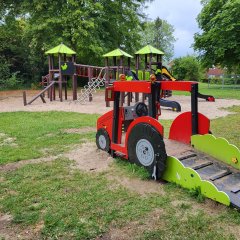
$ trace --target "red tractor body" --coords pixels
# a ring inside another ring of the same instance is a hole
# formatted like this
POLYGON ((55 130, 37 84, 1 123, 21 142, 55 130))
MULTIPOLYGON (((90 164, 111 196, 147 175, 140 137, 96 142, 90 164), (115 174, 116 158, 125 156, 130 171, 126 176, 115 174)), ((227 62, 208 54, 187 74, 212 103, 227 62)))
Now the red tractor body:
POLYGON ((122 157, 130 161, 146 167, 158 178, 162 173, 167 156, 163 140, 164 132, 164 128, 158 119, 161 114, 160 105, 159 101, 162 90, 174 90, 191 92, 191 111, 180 114, 172 123, 170 130, 169 138, 181 142, 190 144, 191 136, 195 134, 204 134, 209 133, 210 122, 208 118, 198 112, 197 93, 198 95, 198 83, 194 82, 187 82, 183 81, 173 82, 168 81, 164 82, 130 81, 113 82, 113 86, 106 88, 106 101, 114 101, 113 109, 100 117, 97 122, 97 130, 96 141, 98 148, 110 152, 113 157, 118 156, 122 157), (142 102, 138 102, 133 106, 120 106, 120 96, 126 93, 134 93, 132 92, 143 93, 148 99, 148 105, 142 102))

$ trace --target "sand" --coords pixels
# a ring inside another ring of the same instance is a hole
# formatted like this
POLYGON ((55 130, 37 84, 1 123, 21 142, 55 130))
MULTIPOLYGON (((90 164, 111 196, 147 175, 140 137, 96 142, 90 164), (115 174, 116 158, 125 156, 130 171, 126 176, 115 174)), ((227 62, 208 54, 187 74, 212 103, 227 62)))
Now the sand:
MULTIPOLYGON (((93 95, 93 101, 83 104, 77 101, 72 101, 71 93, 69 93, 69 99, 62 102, 58 100, 50 102, 46 96, 45 98, 47 103, 43 103, 40 98, 39 98, 30 105, 24 106, 23 104, 22 91, 18 90, 19 91, 4 91, 0 92, 0 112, 27 111, 59 111, 74 112, 94 114, 95 113, 102 114, 108 111, 112 110, 113 103, 111 103, 111 107, 105 107, 104 92, 100 91, 93 95)), ((200 112, 205 115, 209 118, 212 119, 225 116, 233 113, 221 108, 226 108, 235 105, 240 105, 240 100, 230 99, 218 99, 214 102, 208 102, 203 99, 199 99, 198 107, 200 112)), ((181 104, 182 112, 189 111, 190 109, 190 97, 186 96, 174 96, 168 99, 170 100, 177 101, 181 104)), ((162 111, 161 119, 175 119, 180 113, 162 107, 162 111)), ((28 90, 27 93, 27 102, 40 91, 36 91, 28 90)))

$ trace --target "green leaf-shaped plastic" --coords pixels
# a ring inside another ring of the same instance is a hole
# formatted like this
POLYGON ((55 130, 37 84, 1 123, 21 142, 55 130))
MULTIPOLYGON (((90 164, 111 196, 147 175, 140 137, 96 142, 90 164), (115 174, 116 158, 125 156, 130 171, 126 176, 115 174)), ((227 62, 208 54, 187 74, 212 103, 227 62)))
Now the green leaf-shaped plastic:
POLYGON ((221 138, 221 137, 217 138, 214 136, 210 134, 205 134, 207 135, 193 135, 191 138, 191 143, 194 148, 211 156, 239 170, 240 170, 240 150, 234 145, 229 143, 225 138, 221 138))
POLYGON ((204 180, 202 180, 198 173, 194 170, 190 168, 184 166, 177 158, 170 156, 168 156, 167 160, 166 169, 162 178, 167 181, 175 183, 187 189, 200 189, 202 194, 207 197, 213 200, 228 206, 230 205, 230 200, 228 195, 224 192, 218 190, 215 185, 214 186, 211 182, 204 180))

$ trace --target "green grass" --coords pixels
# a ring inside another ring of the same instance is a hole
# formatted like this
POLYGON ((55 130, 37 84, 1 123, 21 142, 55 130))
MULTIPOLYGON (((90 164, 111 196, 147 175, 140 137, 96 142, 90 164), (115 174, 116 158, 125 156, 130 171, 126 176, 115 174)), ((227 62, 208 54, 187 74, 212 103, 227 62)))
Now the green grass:
MULTIPOLYGON (((199 83, 199 92, 202 94, 211 95, 215 97, 215 98, 228 99, 240 99, 240 88, 224 88, 222 89, 221 85, 211 85, 208 89, 208 84, 206 83, 199 83)), ((189 96, 190 94, 186 92, 177 91, 173 91, 173 95, 185 95, 189 96)))
POLYGON ((13 217, 13 226, 18 225, 22 227, 33 228, 39 224, 43 227, 40 233, 42 239, 92 239, 108 232, 110 228, 119 229, 126 227, 132 231, 129 239, 236 239, 231 232, 225 231, 224 226, 228 226, 231 221, 231 226, 238 228, 240 223, 240 214, 231 209, 224 209, 213 215, 203 212, 200 208, 204 209, 204 203, 199 203, 182 189, 177 186, 172 184, 168 184, 163 187, 167 192, 160 194, 155 193, 142 196, 135 192, 130 191, 113 181, 108 180, 106 176, 110 173, 92 174, 84 173, 78 170, 72 170, 73 163, 64 158, 60 158, 52 162, 46 163, 25 165, 20 169, 2 174, 0 184, 0 212, 10 213, 13 217))
POLYGON ((157 207, 161 207, 166 208, 169 204, 169 199, 165 196, 158 194, 151 195, 143 197, 136 193, 131 192, 122 187, 111 182, 102 174, 89 174, 81 172, 77 170, 69 170, 71 162, 64 159, 59 159, 51 163, 27 165, 16 171, 3 174, 4 181, 0 181, 0 212, 10 212, 13 216, 13 222, 17 224, 25 225, 34 225, 40 222, 44 221, 44 227, 41 233, 43 237, 58 239, 58 237, 66 238, 83 239, 87 239, 95 237, 107 231, 110 224, 114 226, 122 226, 129 222, 142 218, 153 209, 157 207))
POLYGON ((118 170, 124 174, 131 178, 132 177, 136 177, 142 180, 145 180, 150 179, 150 176, 148 172, 144 167, 140 167, 135 164, 129 164, 129 162, 122 159, 116 158, 114 162, 114 164, 116 168, 116 170, 118 170))
POLYGON ((217 137, 223 137, 227 139, 231 144, 235 144, 239 149, 240 147, 240 121, 239 123, 240 117, 240 106, 234 106, 230 108, 227 108, 227 110, 233 112, 234 114, 229 115, 225 117, 218 118, 211 121, 211 130, 214 136, 215 135, 217 137))
MULTIPOLYGON (((74 163, 64 158, 59 158, 52 162, 26 165, 16 170, 5 172, 0 170, 0 213, 7 213, 13 215, 13 229, 16 225, 29 229, 34 229, 37 224, 43 225, 40 236, 44 239, 91 239, 103 234, 114 228, 119 229, 123 228, 130 229, 130 239, 236 239, 233 235, 234 229, 238 229, 240 224, 240 214, 231 208, 219 208, 215 214, 208 213, 210 206, 207 211, 202 211, 205 207, 205 201, 197 190, 190 192, 172 184, 164 184, 162 193, 156 193, 141 195, 134 191, 124 188, 115 180, 109 180, 107 176, 118 175, 117 179, 126 177, 142 179, 149 182, 148 173, 142 168, 129 164, 125 161, 116 160, 108 172, 96 173, 86 173, 73 169, 74 163), (232 231, 225 231, 230 222, 232 231), (156 216, 156 211, 160 213, 156 216)), ((29 112, 17 112, 13 113, 0 113, 0 164, 45 156, 60 154, 71 147, 84 141, 92 141, 95 137, 95 132, 79 134, 75 133, 65 133, 63 129, 76 128, 83 128, 87 126, 95 126, 97 115, 91 115, 74 113, 58 112, 33 113, 29 112)), ((240 106, 235 106, 229 109, 235 113, 226 117, 216 119, 212 121, 212 131, 217 136, 224 136, 232 143, 240 147, 239 138, 240 134, 239 123, 240 106)), ((164 120, 163 123, 167 131, 172 121, 164 120)))
POLYGON ((37 158, 54 154, 55 155, 68 149, 72 145, 88 140, 95 138, 95 132, 79 134, 75 133, 67 133, 63 131, 64 129, 77 128, 82 128, 88 126, 94 127, 96 124, 97 115, 93 115, 65 112, 15 112, 11 113, 0 113, 0 138, 1 142, 9 138, 10 143, 7 142, 0 145, 0 165, 9 162, 19 161, 26 159, 37 158))
POLYGON ((177 217, 174 213, 161 216, 166 221, 163 223, 159 223, 159 227, 154 230, 146 230, 143 234, 139 239, 143 240, 168 239, 177 239, 175 240, 190 239, 207 240, 207 239, 211 240, 215 239, 216 240, 227 240, 237 239, 233 235, 223 231, 224 229, 217 225, 215 225, 214 219, 205 215, 204 212, 200 211, 194 214, 186 213, 185 209, 184 211, 181 211, 182 217, 177 217))

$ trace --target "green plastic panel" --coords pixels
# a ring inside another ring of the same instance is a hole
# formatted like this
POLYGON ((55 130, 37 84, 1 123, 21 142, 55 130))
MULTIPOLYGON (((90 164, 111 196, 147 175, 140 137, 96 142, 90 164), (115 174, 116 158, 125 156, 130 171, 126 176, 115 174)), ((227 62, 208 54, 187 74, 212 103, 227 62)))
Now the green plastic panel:
POLYGON ((202 180, 198 173, 192 169, 184 166, 177 158, 170 156, 168 156, 167 160, 166 169, 162 178, 167 181, 175 183, 187 189, 200 189, 202 194, 207 197, 213 200, 228 206, 230 205, 230 200, 228 195, 224 192, 218 190, 212 183, 208 181, 202 180))
POLYGON ((45 54, 51 54, 55 55, 60 53, 61 54, 74 55, 77 53, 62 43, 61 44, 45 52, 45 54))
MULTIPOLYGON (((143 74, 144 75, 142 70, 138 70, 138 79, 141 80, 149 80, 150 78, 150 72, 146 71, 145 72, 145 78, 143 78, 143 74)), ((136 74, 136 71, 132 71, 135 72, 136 74)))
POLYGON ((146 45, 146 46, 137 51, 135 54, 143 55, 152 53, 153 54, 164 55, 164 52, 161 51, 150 45, 146 45))
POLYGON ((205 134, 207 135, 193 135, 191 138, 191 144, 192 144, 194 148, 211 156, 239 170, 240 170, 240 151, 235 145, 231 144, 224 138, 217 138, 214 136, 210 134, 205 134))
POLYGON ((103 57, 116 57, 123 56, 131 58, 132 58, 134 57, 129 54, 118 48, 114 50, 103 55, 103 57))

